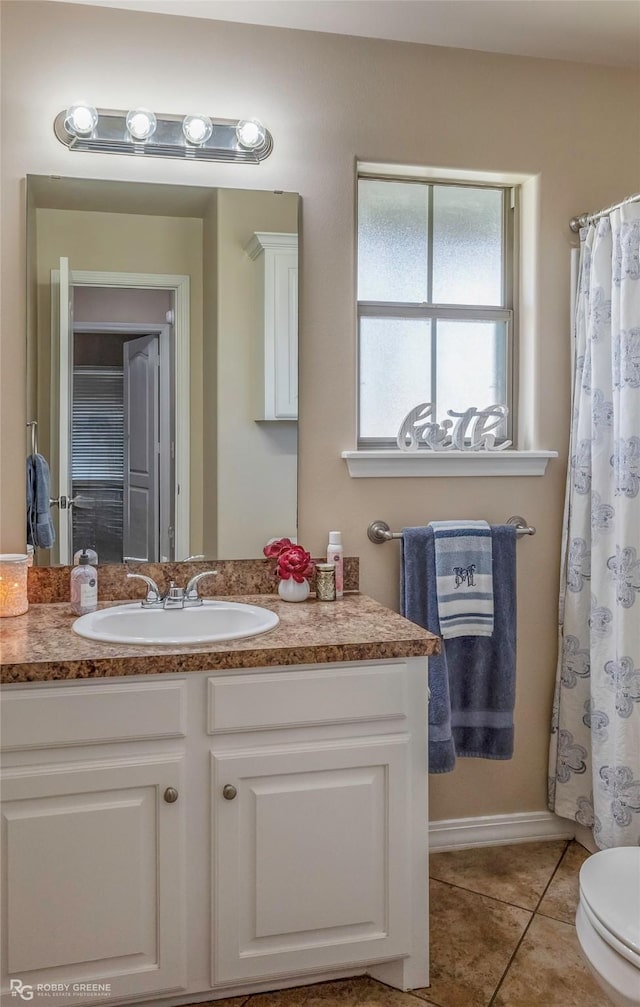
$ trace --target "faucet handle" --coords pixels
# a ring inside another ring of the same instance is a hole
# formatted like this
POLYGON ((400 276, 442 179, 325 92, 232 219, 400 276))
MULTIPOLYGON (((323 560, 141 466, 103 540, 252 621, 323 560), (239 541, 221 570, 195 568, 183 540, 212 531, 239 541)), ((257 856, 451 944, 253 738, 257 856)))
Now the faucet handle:
POLYGON ((146 597, 141 603, 143 607, 148 607, 159 604, 162 600, 160 591, 157 585, 153 579, 145 575, 136 573, 127 573, 127 579, 142 579, 147 585, 147 593, 146 597))
POLYGON ((185 601, 192 603, 202 603, 202 599, 199 597, 198 590, 198 585, 201 580, 208 577, 217 576, 219 572, 216 570, 209 570, 197 574, 190 579, 185 589, 185 601))

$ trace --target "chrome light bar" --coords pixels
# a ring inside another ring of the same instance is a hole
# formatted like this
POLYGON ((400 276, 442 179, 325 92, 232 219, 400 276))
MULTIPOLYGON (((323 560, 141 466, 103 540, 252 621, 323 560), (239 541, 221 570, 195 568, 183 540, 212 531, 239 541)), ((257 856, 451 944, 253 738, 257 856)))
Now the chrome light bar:
POLYGON ((78 105, 58 113, 54 122, 54 132, 58 140, 71 150, 159 157, 169 157, 195 161, 222 161, 248 163, 258 163, 269 156, 273 148, 273 137, 257 120, 202 119, 211 124, 211 131, 202 131, 206 138, 200 143, 190 141, 185 134, 185 124, 195 117, 166 114, 155 115, 139 110, 153 119, 153 132, 145 139, 136 139, 130 130, 131 114, 122 110, 79 108, 93 115, 77 116, 78 105), (88 132, 83 126, 88 122, 88 132))

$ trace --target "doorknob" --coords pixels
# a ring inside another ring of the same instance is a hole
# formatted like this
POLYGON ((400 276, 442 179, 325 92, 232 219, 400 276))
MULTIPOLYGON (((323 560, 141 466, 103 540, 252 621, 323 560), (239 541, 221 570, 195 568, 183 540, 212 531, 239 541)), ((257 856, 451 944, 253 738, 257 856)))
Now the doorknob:
POLYGON ((78 494, 74 497, 69 497, 63 494, 55 498, 50 498, 50 506, 59 506, 60 510, 65 510, 70 509, 75 506, 82 507, 81 501, 84 499, 91 501, 91 498, 78 494))
POLYGON ((237 793, 236 787, 230 784, 228 784, 223 787, 222 793, 225 800, 232 800, 236 797, 237 793))
POLYGON ((52 502, 57 503, 61 511, 71 508, 75 502, 75 498, 70 498, 63 494, 62 494, 52 502))
POLYGON ((98 501, 86 495, 78 494, 74 497, 67 499, 67 508, 77 507, 81 509, 89 509, 98 501))
POLYGON ((170 803, 175 803, 179 797, 177 789, 172 787, 168 787, 163 794, 165 802, 170 803))

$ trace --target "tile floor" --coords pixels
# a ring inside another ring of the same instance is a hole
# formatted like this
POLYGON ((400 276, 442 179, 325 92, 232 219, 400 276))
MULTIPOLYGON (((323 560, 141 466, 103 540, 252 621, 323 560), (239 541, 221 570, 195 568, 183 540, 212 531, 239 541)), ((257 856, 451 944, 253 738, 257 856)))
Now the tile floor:
POLYGON ((431 986, 408 993, 399 992, 367 977, 349 979, 213 1002, 213 1007, 430 1007, 607 1007, 606 1001, 582 960, 573 924, 578 897, 578 872, 589 852, 575 842, 551 841, 433 854, 430 859, 431 923, 431 986))

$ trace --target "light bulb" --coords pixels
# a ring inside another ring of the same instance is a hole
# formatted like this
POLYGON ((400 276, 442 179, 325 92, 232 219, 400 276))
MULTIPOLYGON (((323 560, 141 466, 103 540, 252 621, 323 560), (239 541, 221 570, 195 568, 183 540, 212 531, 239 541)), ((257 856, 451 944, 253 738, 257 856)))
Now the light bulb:
POLYGON ((98 114, 95 108, 82 103, 78 103, 71 106, 67 109, 64 126, 68 132, 78 136, 87 136, 91 134, 97 125, 98 119, 98 114))
POLYGON ((189 143, 196 145, 201 145, 207 142, 211 136, 213 131, 213 127, 210 118, 204 115, 194 115, 184 117, 182 129, 184 136, 189 143))
POLYGON ((261 146, 264 142, 266 134, 265 127, 257 120, 241 120, 236 127, 236 134, 238 142, 241 146, 250 149, 254 149, 261 146))
POLYGON ((156 117, 152 111, 142 108, 138 108, 128 112, 126 118, 126 125, 130 135, 134 140, 143 141, 149 139, 155 132, 157 125, 156 117))

